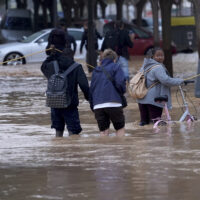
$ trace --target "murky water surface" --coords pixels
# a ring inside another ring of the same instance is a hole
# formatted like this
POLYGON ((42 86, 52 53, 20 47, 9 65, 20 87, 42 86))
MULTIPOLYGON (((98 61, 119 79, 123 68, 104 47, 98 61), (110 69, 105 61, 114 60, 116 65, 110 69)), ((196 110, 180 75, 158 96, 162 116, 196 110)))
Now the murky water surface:
MULTIPOLYGON (((189 130, 186 124, 181 125, 177 123, 172 126, 170 130, 164 127, 157 133, 153 130, 151 125, 144 127, 138 127, 139 116, 137 105, 128 97, 129 105, 125 110, 126 120, 126 133, 125 137, 119 138, 113 134, 109 137, 99 137, 98 130, 93 114, 90 110, 88 104, 80 93, 80 103, 79 110, 83 131, 80 136, 67 137, 66 132, 63 139, 54 137, 54 130, 50 129, 49 109, 45 107, 45 100, 44 93, 46 85, 45 79, 41 76, 0 76, 0 192, 0 200, 35 200, 39 199, 44 200, 82 200, 86 199, 93 200, 134 200, 144 199, 151 200, 194 200, 199 199, 200 193, 199 187, 200 179, 200 122, 196 121, 189 130)), ((178 118, 181 111, 178 109, 178 105, 175 101, 175 107, 172 113, 172 118, 178 118)), ((197 99, 194 102, 196 106, 199 104, 197 99)))

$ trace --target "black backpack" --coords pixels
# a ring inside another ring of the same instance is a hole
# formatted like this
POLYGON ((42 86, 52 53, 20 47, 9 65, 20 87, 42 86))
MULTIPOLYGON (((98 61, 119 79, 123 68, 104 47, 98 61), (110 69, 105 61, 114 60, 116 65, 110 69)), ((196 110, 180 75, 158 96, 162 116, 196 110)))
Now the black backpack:
MULTIPOLYGON (((55 73, 49 77, 48 81, 46 95, 46 105, 47 107, 56 108, 64 108, 68 107, 71 103, 71 97, 68 90, 68 82, 67 75, 76 68, 79 64, 75 62, 64 72, 63 73, 59 73, 59 66, 57 61, 52 61, 54 67, 55 73)), ((48 63, 51 64, 52 64, 52 63, 48 63)))
POLYGON ((108 31, 105 36, 105 42, 104 40, 105 45, 105 49, 109 48, 116 52, 117 52, 117 51, 119 47, 119 31, 113 30, 109 31, 108 31))

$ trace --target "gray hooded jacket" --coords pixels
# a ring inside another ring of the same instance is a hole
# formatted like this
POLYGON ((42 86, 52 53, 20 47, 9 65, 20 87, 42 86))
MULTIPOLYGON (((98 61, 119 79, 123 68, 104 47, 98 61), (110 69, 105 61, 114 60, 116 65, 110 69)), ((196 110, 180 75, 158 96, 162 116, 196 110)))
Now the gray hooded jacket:
POLYGON ((153 66, 157 65, 156 67, 151 70, 145 75, 146 79, 146 84, 147 88, 151 86, 154 83, 158 81, 159 81, 159 83, 149 89, 147 94, 144 98, 137 101, 138 103, 143 104, 149 104, 154 105, 160 107, 164 107, 164 105, 159 103, 154 102, 154 98, 160 96, 167 95, 168 97, 168 104, 167 102, 168 109, 171 109, 172 108, 171 101, 171 97, 170 86, 181 85, 179 84, 183 83, 183 79, 177 78, 173 78, 168 75, 168 72, 164 65, 158 62, 153 59, 149 59, 145 58, 143 65, 140 70, 140 71, 145 70, 145 71, 152 67, 153 66))

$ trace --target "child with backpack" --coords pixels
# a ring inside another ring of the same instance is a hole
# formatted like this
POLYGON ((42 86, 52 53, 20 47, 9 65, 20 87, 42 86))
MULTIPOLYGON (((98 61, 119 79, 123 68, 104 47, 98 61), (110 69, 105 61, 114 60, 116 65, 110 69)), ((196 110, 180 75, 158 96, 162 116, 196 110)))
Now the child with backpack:
POLYGON ((168 72, 166 68, 163 63, 164 59, 164 53, 162 49, 158 47, 152 49, 147 52, 147 56, 144 60, 143 66, 141 67, 140 71, 145 71, 145 80, 147 88, 149 88, 146 95, 142 98, 137 100, 139 107, 140 115, 141 119, 140 122, 140 126, 143 126, 150 123, 150 122, 154 122, 156 121, 161 117, 164 105, 162 104, 154 101, 155 98, 161 96, 168 96, 168 100, 167 105, 170 110, 172 108, 171 101, 171 95, 170 88, 171 86, 180 85, 185 80, 178 78, 174 78, 170 77, 168 72))
POLYGON ((110 120, 112 122, 114 127, 116 131, 116 136, 123 136, 125 133, 125 118, 123 112, 122 102, 121 95, 126 92, 126 81, 122 71, 119 65, 115 63, 117 59, 117 54, 110 49, 106 49, 102 54, 101 61, 101 65, 96 67, 93 71, 90 89, 90 105, 95 114, 95 117, 97 121, 101 136, 109 135, 110 120))
POLYGON ((55 55, 53 54, 48 57, 43 63, 41 67, 41 71, 42 71, 44 75, 48 80, 46 96, 46 102, 47 106, 51 108, 51 121, 52 123, 51 128, 54 128, 56 131, 56 137, 62 137, 65 129, 65 125, 66 123, 69 135, 78 135, 82 130, 80 123, 78 108, 79 101, 78 94, 78 85, 82 91, 84 95, 86 100, 89 100, 89 86, 88 81, 81 64, 74 62, 73 57, 73 51, 67 47, 60 56, 55 55))

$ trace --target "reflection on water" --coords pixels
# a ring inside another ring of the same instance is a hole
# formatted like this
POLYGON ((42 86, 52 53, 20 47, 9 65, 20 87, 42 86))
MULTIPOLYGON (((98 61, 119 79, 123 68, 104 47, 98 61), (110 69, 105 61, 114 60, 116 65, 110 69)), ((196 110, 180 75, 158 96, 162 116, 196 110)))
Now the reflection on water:
MULTIPOLYGON (((54 138, 54 131, 50 129, 49 109, 45 107, 45 100, 44 93, 46 84, 44 79, 41 76, 29 78, 15 77, 0 78, 0 83, 1 87, 0 94, 0 184, 0 200, 33 200, 37 199, 67 200, 74 199, 81 200, 86 199, 109 200, 113 199, 120 200, 145 199, 150 200, 178 200, 199 199, 200 163, 200 124, 197 120, 189 130, 186 124, 173 124, 170 131, 165 127, 161 127, 161 130, 157 133, 152 129, 152 125, 141 127, 138 126, 139 113, 136 104, 129 99, 129 107, 124 111, 127 119, 126 128, 126 136, 121 138, 115 137, 112 133, 110 137, 99 137, 97 125, 88 104, 80 94, 81 99, 79 109, 83 129, 83 133, 79 136, 66 137, 62 138, 54 138)), ((179 115, 178 109, 173 113, 173 117, 179 115)))

